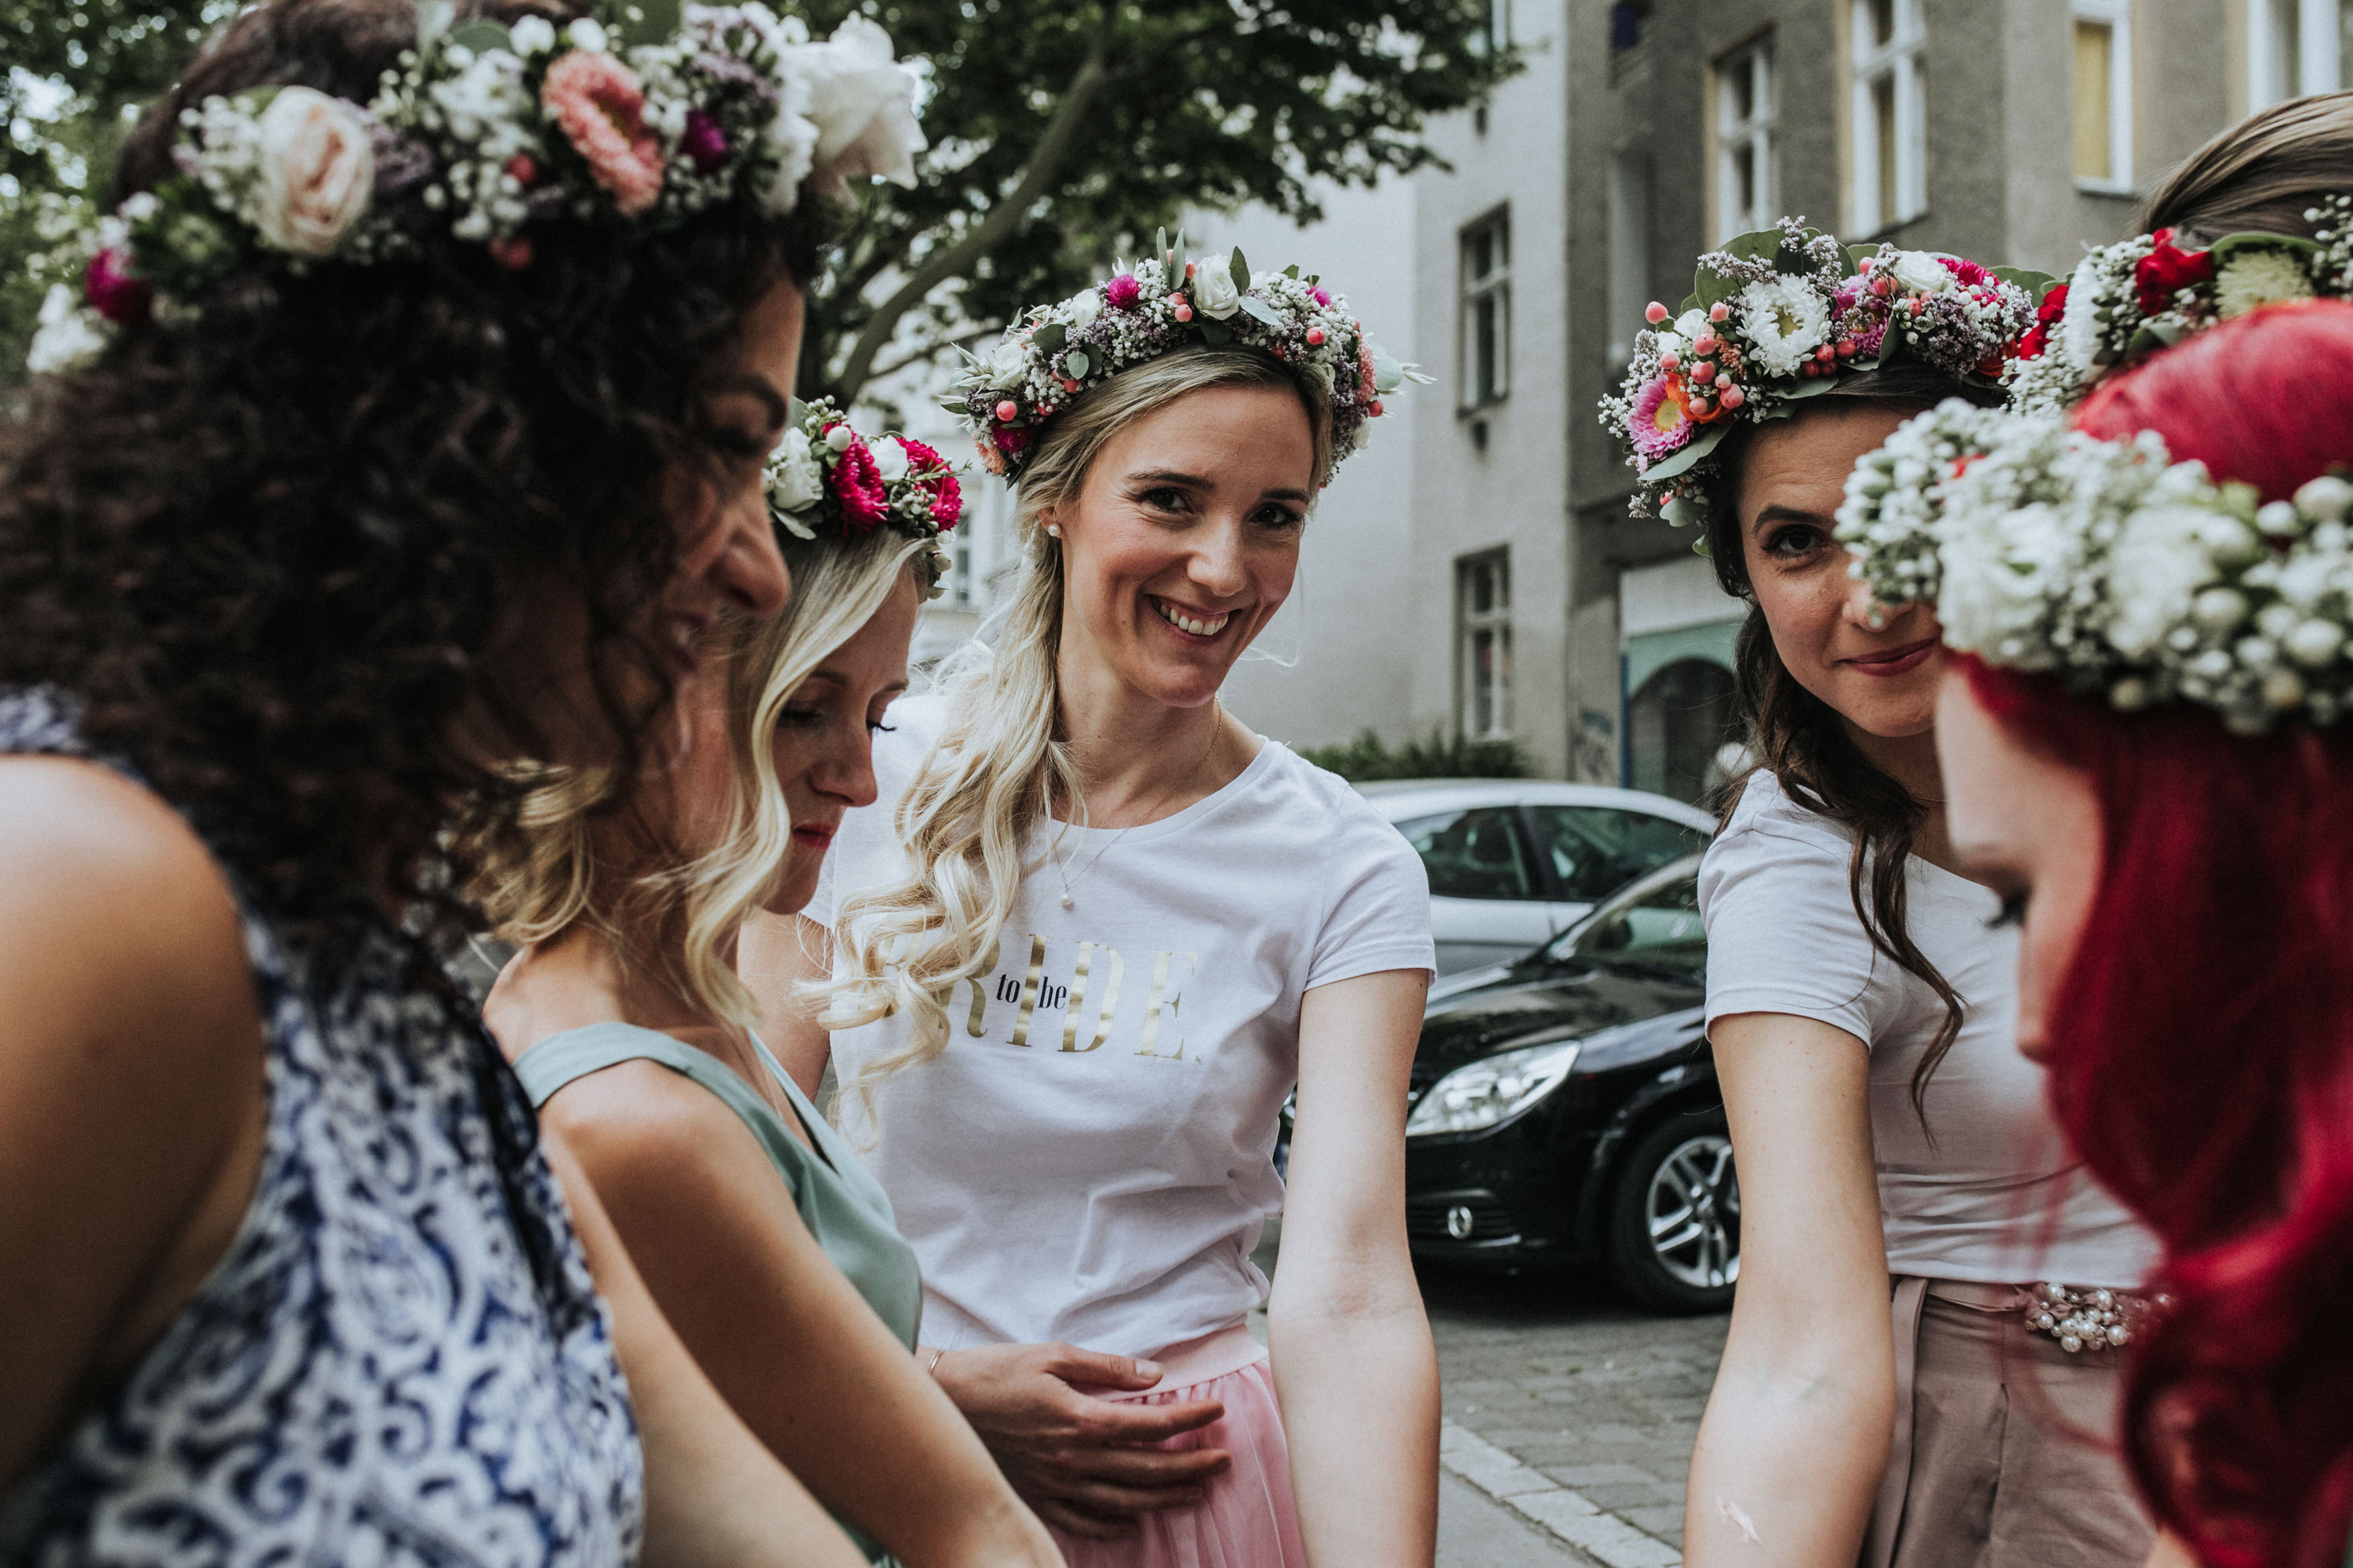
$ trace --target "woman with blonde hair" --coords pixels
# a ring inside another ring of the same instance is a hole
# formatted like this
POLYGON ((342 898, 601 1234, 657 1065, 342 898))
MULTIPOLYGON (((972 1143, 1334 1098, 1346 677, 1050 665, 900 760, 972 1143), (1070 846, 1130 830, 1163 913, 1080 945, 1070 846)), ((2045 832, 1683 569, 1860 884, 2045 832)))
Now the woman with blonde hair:
POLYGON ((936 453, 914 441, 865 441, 820 402, 803 414, 769 465, 767 485, 797 593, 781 616, 724 626, 703 656, 713 675, 682 709, 672 759, 619 813, 597 809, 610 787, 592 773, 546 770, 525 805, 523 850, 486 867, 481 900, 503 936, 523 944, 487 998, 486 1018, 544 1120, 575 1152, 656 1300, 721 1394, 879 1562, 886 1552, 913 1567, 1043 1568, 1059 1561, 1043 1531, 912 1354, 921 1299, 914 1258, 893 1227, 889 1203, 751 1029, 752 1001, 732 970, 736 932, 747 917, 805 903, 841 814, 873 798, 871 733, 901 689, 917 605, 938 574, 937 535, 958 519, 957 482, 936 453))
POLYGON ((1237 255, 1178 267, 1172 253, 1023 318, 965 384, 990 466, 1014 481, 1029 562, 996 643, 943 677, 938 698, 902 703, 877 757, 883 803, 847 817, 812 922, 745 949, 746 967, 788 1016, 790 978, 838 942, 825 1018, 776 1025, 805 1085, 832 1058, 845 1087, 839 1115, 861 1142, 925 1268, 925 1360, 1078 1568, 1115 1563, 1261 1568, 1429 1563, 1434 1537, 1438 1397, 1433 1351, 1405 1244, 1402 1136, 1409 1068, 1432 959, 1425 876, 1409 846, 1347 787, 1221 711, 1220 681, 1291 592, 1302 532, 1318 489, 1404 374, 1381 363, 1341 300, 1296 271, 1251 275, 1237 255), (1268 1312, 1271 1365, 1244 1325, 1267 1287, 1249 1259, 1266 1217, 1284 1212, 1283 1258, 1268 1312), (1299 1107, 1287 1194, 1271 1163, 1281 1106, 1296 1083, 1299 1107))

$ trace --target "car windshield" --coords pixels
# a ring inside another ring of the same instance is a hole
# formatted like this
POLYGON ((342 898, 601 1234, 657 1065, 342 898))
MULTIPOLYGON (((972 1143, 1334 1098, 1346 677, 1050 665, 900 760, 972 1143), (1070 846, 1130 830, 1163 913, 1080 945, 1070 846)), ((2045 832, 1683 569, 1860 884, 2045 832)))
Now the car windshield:
POLYGON ((1556 960, 1596 960, 1617 963, 1631 963, 1695 974, 1705 973, 1705 932, 1696 900, 1696 871, 1687 871, 1641 895, 1612 906, 1582 925, 1574 928, 1555 943, 1548 955, 1556 960))

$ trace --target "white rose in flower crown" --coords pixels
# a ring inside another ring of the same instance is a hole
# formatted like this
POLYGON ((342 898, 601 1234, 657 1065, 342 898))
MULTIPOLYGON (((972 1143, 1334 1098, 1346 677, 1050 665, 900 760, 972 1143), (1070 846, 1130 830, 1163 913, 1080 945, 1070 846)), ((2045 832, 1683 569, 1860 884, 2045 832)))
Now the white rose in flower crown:
POLYGON ((1196 258, 1192 284, 1193 303, 1202 313, 1213 319, 1223 321, 1234 315, 1240 309, 1240 290, 1233 279, 1230 253, 1227 258, 1196 258))
POLYGON ((1889 269, 1895 280, 1908 291, 1932 294, 1955 283, 1954 276, 1936 256, 1923 251, 1896 251, 1889 269))
POLYGON ((257 121, 261 154, 259 181, 248 200, 249 215, 265 244, 293 254, 318 257, 329 256, 368 207, 375 175, 370 119, 355 105, 304 86, 280 88, 257 121))
POLYGON ((1012 391, 1019 389, 1029 377, 1029 366, 1027 342, 1018 336, 1005 338, 994 351, 988 363, 989 384, 995 391, 1012 391))
POLYGON ((853 12, 824 44, 802 46, 790 51, 791 64, 807 79, 810 96, 807 114, 818 130, 813 178, 819 194, 838 198, 845 195, 849 178, 881 177, 911 189, 916 184, 913 155, 928 145, 914 114, 915 79, 911 71, 894 61, 889 34, 871 20, 853 12))
POLYGON ((909 470, 910 459, 902 443, 898 437, 888 437, 877 440, 869 447, 879 477, 886 485, 903 479, 909 470))
MULTIPOLYGON (((823 472, 815 456, 810 439, 805 431, 797 427, 787 431, 770 459, 767 487, 769 499, 777 510, 793 515, 815 506, 823 497, 823 472)), ((804 539, 815 536, 804 528, 788 523, 794 532, 804 539)))
POLYGON ((1071 324, 1082 329, 1091 325, 1099 318, 1103 308, 1103 297, 1096 289, 1091 287, 1066 301, 1061 310, 1071 324))

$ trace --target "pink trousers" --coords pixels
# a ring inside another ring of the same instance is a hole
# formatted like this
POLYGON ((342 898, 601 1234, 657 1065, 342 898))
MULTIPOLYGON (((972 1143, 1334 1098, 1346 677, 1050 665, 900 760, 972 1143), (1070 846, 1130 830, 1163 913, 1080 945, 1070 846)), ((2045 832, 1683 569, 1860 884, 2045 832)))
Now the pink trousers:
POLYGON ((1139 1533, 1111 1542, 1080 1539, 1048 1527, 1071 1568, 1306 1568, 1288 1468, 1287 1449, 1269 1362, 1243 1327, 1236 1326, 1153 1355, 1165 1368, 1162 1383, 1137 1394, 1096 1394, 1121 1403, 1168 1404, 1215 1398, 1225 1405, 1220 1420, 1159 1445, 1173 1451, 1219 1447, 1231 1454, 1231 1466, 1209 1483, 1206 1501, 1190 1510, 1157 1511, 1141 1516, 1139 1533))

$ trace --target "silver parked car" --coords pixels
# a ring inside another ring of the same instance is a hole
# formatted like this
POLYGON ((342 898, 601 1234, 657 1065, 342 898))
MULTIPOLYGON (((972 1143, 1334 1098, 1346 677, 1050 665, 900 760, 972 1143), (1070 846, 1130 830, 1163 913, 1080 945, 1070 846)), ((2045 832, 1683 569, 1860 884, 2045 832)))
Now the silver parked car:
POLYGON ((1612 787, 1533 780, 1418 780, 1367 783, 1356 787, 1413 845, 1428 868, 1440 974, 1517 960, 1588 913, 1594 905, 1635 878, 1704 847, 1715 826, 1707 813, 1664 795, 1612 787))

